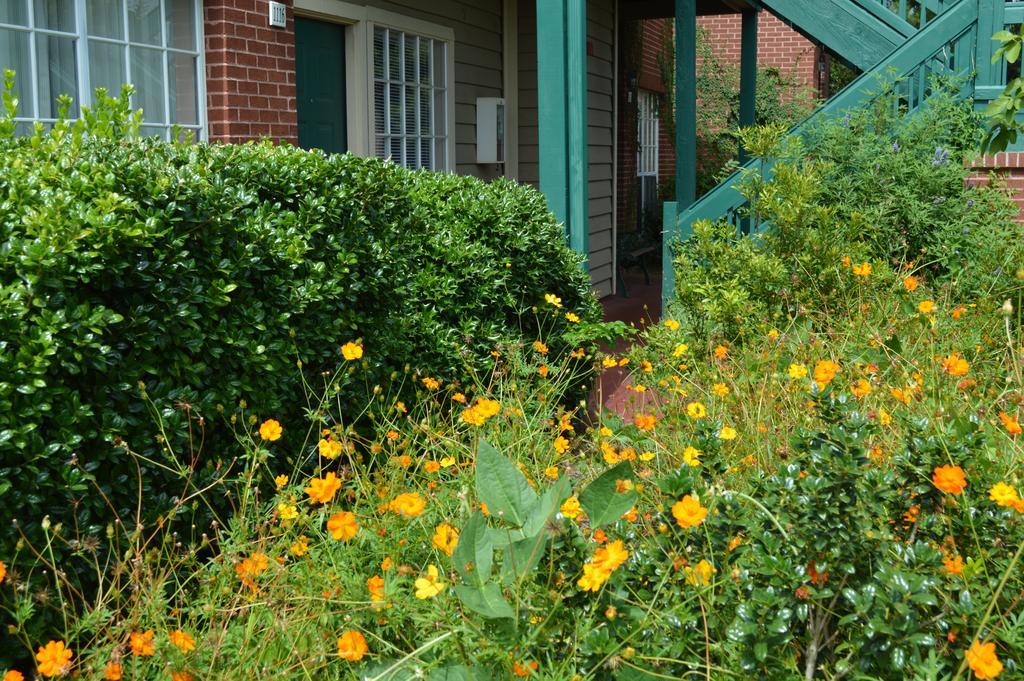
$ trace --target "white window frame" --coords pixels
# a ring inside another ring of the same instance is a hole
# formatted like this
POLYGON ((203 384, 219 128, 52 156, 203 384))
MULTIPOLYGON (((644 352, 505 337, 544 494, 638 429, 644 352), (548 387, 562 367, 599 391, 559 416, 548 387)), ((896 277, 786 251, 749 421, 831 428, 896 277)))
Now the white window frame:
MULTIPOLYGON (((196 124, 177 124, 182 130, 193 131, 198 139, 207 140, 207 116, 205 50, 203 23, 202 0, 191 0, 195 31, 193 51, 169 47, 165 17, 167 0, 160 0, 161 46, 137 43, 130 41, 127 0, 121 0, 123 21, 123 39, 107 38, 89 35, 87 24, 87 0, 74 0, 75 22, 74 33, 35 27, 34 0, 27 0, 28 26, 0 23, 0 28, 28 34, 29 38, 31 95, 33 116, 16 116, 15 122, 53 124, 57 118, 39 116, 40 110, 37 58, 37 35, 50 35, 74 39, 78 96, 77 106, 80 114, 82 105, 93 105, 95 94, 91 78, 88 47, 90 40, 123 47, 126 73, 130 83, 132 74, 131 47, 160 50, 162 56, 164 75, 164 90, 163 95, 165 116, 168 121, 172 118, 170 107, 170 86, 167 62, 167 55, 171 53, 183 54, 196 59, 196 99, 197 113, 196 124)), ((173 123, 150 123, 144 120, 143 127, 161 127, 163 137, 168 140, 173 123)), ((109 92, 109 96, 118 96, 121 92, 109 92)), ((18 74, 19 81, 25 75, 18 74)))
POLYGON ((446 162, 438 166, 438 170, 454 172, 456 166, 455 85, 455 36, 453 28, 376 8, 338 0, 295 0, 294 7, 296 15, 346 25, 346 73, 347 131, 349 152, 366 157, 375 157, 373 51, 374 27, 389 28, 445 42, 447 81, 445 96, 447 109, 446 116, 446 162))

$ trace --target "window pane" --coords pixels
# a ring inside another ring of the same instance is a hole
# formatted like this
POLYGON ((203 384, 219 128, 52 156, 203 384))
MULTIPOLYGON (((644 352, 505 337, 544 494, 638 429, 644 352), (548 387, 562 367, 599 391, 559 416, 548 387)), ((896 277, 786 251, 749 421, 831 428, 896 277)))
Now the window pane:
POLYGON ((186 125, 198 125, 198 115, 196 71, 196 58, 188 55, 177 53, 168 53, 168 74, 170 81, 170 92, 171 122, 186 125))
POLYGON ((446 87, 446 74, 447 62, 445 50, 446 44, 440 41, 434 41, 434 53, 433 57, 434 63, 434 87, 446 87))
POLYGON ((18 117, 33 117, 34 113, 31 95, 31 69, 30 60, 29 33, 7 29, 0 29, 0 68, 9 68, 16 72, 14 92, 19 101, 18 108, 18 117))
POLYGON ((375 133, 382 136, 386 131, 385 126, 386 114, 388 110, 387 96, 387 85, 383 82, 377 81, 374 85, 374 125, 375 133))
POLYGON ((91 40, 89 40, 89 58, 91 85, 93 92, 89 94, 94 97, 96 88, 105 88, 110 96, 115 97, 120 94, 122 84, 127 81, 124 60, 124 46, 91 40))
POLYGON ((416 78, 416 60, 418 52, 417 41, 416 36, 404 35, 403 46, 404 76, 405 81, 415 82, 416 78))
POLYGON ((416 104, 417 100, 417 88, 414 86, 405 86, 404 114, 404 119, 405 125, 404 134, 412 136, 417 134, 417 108, 416 104))
POLYGON ((118 39, 123 39, 124 21, 122 12, 123 8, 123 0, 88 0, 87 25, 88 35, 118 39))
POLYGON ((388 77, 392 80, 396 81, 401 79, 401 33, 390 29, 387 33, 386 49, 388 72, 388 77))
POLYGON ((79 97, 77 89, 75 39, 42 35, 36 35, 38 92, 40 110, 37 116, 43 118, 56 118, 59 108, 58 98, 61 94, 70 96, 74 102, 67 112, 70 117, 77 117, 79 97))
POLYGON ((385 66, 386 30, 381 28, 375 28, 374 35, 374 77, 379 79, 384 78, 385 66))
POLYGON ((34 19, 35 27, 67 32, 75 32, 74 0, 34 0, 34 19))
POLYGON ((143 109, 144 118, 146 122, 155 123, 166 123, 164 104, 165 83, 164 78, 164 63, 161 51, 147 48, 131 47, 131 77, 136 90, 133 102, 135 106, 143 109))
POLYGON ((402 115, 401 98, 401 85, 393 84, 389 86, 389 95, 390 99, 389 103, 388 126, 387 131, 391 134, 401 134, 403 128, 401 116, 402 115))
POLYGON ((27 25, 28 19, 26 0, 0 0, 0 23, 4 23, 22 25, 27 25))
POLYGON ((153 136, 167 139, 168 135, 167 129, 161 126, 142 125, 144 126, 140 126, 140 134, 143 136, 153 136))
POLYGON ((129 24, 130 41, 155 45, 161 45, 161 27, 160 4, 159 0, 128 0, 129 24))
POLYGON ((431 53, 431 47, 432 41, 425 39, 421 39, 418 46, 419 52, 419 77, 418 79, 421 84, 430 85, 431 53))
POLYGON ((169 47, 186 50, 195 50, 195 19, 192 0, 166 0, 165 4, 166 8, 167 43, 169 47))

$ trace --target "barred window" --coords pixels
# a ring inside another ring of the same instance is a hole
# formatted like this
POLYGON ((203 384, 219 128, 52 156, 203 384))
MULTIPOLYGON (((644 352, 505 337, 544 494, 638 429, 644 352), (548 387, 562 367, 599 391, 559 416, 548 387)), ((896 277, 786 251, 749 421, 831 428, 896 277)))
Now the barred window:
POLYGON ((413 169, 445 170, 450 168, 451 161, 448 157, 448 90, 449 86, 448 61, 449 45, 444 41, 388 27, 375 26, 373 40, 373 83, 374 93, 373 122, 375 155, 413 169))

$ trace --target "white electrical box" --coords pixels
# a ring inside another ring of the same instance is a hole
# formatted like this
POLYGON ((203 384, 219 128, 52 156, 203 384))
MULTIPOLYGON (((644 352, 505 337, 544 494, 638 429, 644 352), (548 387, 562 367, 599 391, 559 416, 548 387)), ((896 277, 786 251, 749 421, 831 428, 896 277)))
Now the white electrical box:
POLYGON ((476 98, 476 124, 477 164, 499 164, 504 163, 505 140, 505 103, 503 98, 476 98))
POLYGON ((287 24, 287 8, 285 4, 280 2, 269 2, 269 25, 272 27, 276 27, 285 28, 287 24))

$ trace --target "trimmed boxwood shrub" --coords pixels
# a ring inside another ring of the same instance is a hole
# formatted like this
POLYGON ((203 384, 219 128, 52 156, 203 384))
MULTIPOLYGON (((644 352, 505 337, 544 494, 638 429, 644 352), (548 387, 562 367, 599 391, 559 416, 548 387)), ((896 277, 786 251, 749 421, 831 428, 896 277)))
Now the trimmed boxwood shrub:
MULTIPOLYGON (((218 404, 231 410, 244 399, 251 414, 297 422, 305 406, 298 364, 315 385, 321 372, 337 368, 343 342, 363 338, 369 379, 383 384, 409 367, 446 380, 459 380, 475 362, 482 366, 498 341, 537 337, 533 308, 551 291, 587 322, 599 319, 588 278, 538 191, 514 183, 407 170, 387 162, 309 152, 287 146, 167 143, 130 134, 136 125, 123 100, 106 102, 76 124, 60 123, 51 132, 15 139, 8 124, 0 133, 0 507, 32 535, 44 514, 75 525, 81 535, 101 532, 93 523, 110 515, 89 477, 117 504, 135 500, 137 460, 121 447, 160 458, 164 445, 182 447, 190 422, 194 440, 206 439, 196 476, 217 461, 218 404), (169 442, 159 440, 154 411, 163 419, 169 442)), ((181 487, 153 465, 141 476, 146 507, 160 509, 181 487)), ((564 319, 547 332, 553 353, 566 348, 564 319)), ((0 548, 8 557, 17 533, 4 521, 0 548)))

